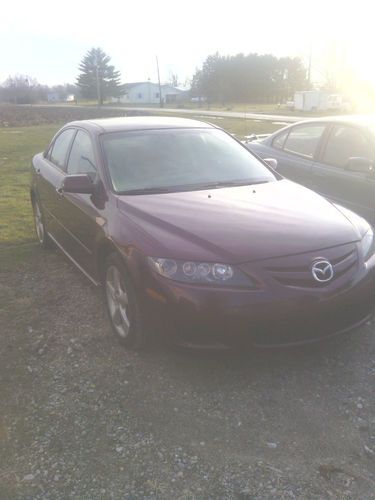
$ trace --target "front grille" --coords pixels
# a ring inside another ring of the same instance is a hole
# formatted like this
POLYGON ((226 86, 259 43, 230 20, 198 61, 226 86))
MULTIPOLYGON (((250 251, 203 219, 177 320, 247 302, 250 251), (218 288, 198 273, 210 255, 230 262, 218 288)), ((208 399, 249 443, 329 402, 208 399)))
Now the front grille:
POLYGON ((353 244, 317 252, 313 255, 311 254, 286 257, 278 260, 278 265, 265 265, 264 268, 275 281, 285 286, 292 287, 321 288, 328 285, 344 275, 354 271, 358 262, 358 257, 356 248, 353 244), (318 259, 326 259, 333 265, 333 278, 327 282, 320 282, 315 280, 312 274, 311 268, 313 264, 318 259))

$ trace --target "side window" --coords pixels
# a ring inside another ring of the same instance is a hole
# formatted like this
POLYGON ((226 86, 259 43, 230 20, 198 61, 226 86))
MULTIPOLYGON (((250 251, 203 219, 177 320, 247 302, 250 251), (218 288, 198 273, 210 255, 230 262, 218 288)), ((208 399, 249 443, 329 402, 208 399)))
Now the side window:
POLYGON ((283 149, 283 148, 285 141, 286 138, 289 132, 289 129, 279 134, 273 139, 272 146, 278 149, 283 149))
POLYGON ((335 125, 329 137, 323 156, 323 162, 338 167, 345 168, 348 159, 352 157, 360 157, 368 159, 373 159, 373 154, 371 146, 361 130, 345 125, 335 125))
POLYGON ((320 140, 325 129, 326 125, 324 124, 309 124, 297 126, 291 129, 284 146, 284 150, 293 153, 309 158, 313 158, 320 140))
POLYGON ((67 170, 68 174, 91 173, 96 173, 96 168, 94 154, 91 141, 89 135, 85 132, 79 130, 74 140, 69 158, 67 170))
POLYGON ((58 136, 54 142, 50 155, 50 161, 52 162, 60 168, 63 169, 65 168, 65 163, 68 151, 73 137, 75 133, 75 129, 67 129, 58 136))

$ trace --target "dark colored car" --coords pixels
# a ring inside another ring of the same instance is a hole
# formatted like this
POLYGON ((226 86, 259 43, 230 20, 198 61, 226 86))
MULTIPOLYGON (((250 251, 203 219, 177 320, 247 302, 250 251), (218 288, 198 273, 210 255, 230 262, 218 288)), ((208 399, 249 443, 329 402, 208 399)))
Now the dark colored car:
POLYGON ((45 152, 33 158, 31 196, 38 238, 42 246, 54 242, 95 285, 103 284, 109 315, 114 330, 128 347, 140 348, 159 324, 181 341, 205 344, 212 342, 266 345, 304 343, 349 330, 367 319, 373 307, 375 255, 372 229, 365 220, 297 184, 283 178, 223 130, 204 123, 185 119, 148 117, 96 120, 69 123, 58 132, 45 152))
POLYGON ((373 224, 375 223, 375 118, 371 116, 342 116, 322 118, 300 122, 286 127, 264 139, 248 143, 247 147, 263 158, 272 157, 278 161, 278 171, 283 175, 306 186, 362 215, 373 224))

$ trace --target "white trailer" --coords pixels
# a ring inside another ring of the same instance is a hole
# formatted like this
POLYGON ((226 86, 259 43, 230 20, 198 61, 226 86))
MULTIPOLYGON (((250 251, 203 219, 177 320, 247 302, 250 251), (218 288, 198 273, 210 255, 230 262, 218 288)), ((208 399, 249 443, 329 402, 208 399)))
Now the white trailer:
POLYGON ((317 91, 313 90, 311 91, 299 91, 295 92, 294 99, 294 109, 301 111, 315 111, 338 110, 342 109, 343 103, 343 97, 339 94, 330 94, 324 91, 317 91))

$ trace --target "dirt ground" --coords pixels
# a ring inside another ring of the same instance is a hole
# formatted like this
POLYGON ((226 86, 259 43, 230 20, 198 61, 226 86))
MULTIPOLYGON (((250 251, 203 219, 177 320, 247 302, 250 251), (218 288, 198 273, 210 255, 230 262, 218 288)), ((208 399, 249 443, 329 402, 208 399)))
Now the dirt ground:
POLYGON ((124 351, 110 331, 100 292, 94 288, 56 251, 45 251, 29 244, 18 254, 9 250, 1 255, 0 298, 0 402, 0 499, 7 499, 219 499, 328 499, 375 499, 375 348, 374 325, 370 323, 353 334, 312 348, 271 351, 227 352, 202 352, 172 349, 161 344, 142 354, 124 351))
MULTIPOLYGON (((121 110, 117 110, 101 108, 78 106, 76 108, 72 106, 49 106, 27 105, 21 106, 0 104, 0 127, 18 127, 36 125, 42 125, 54 123, 59 123, 63 124, 70 121, 86 119, 91 119, 103 117, 120 116, 126 116, 130 113, 121 110)), ((139 114, 136 110, 130 114, 134 115, 139 114)))

